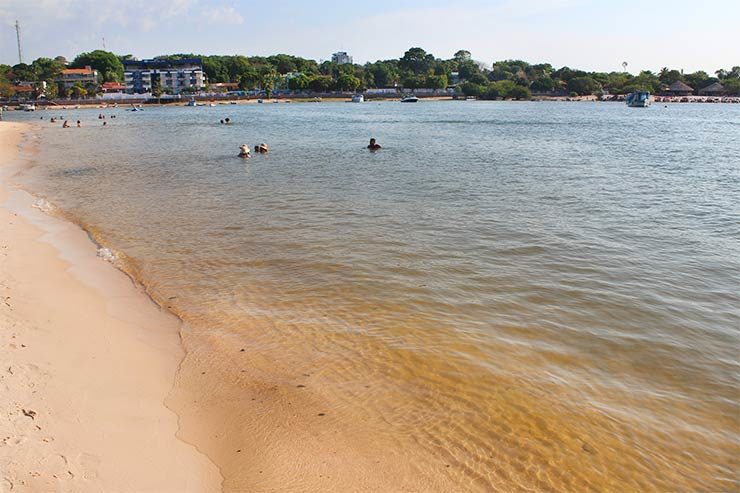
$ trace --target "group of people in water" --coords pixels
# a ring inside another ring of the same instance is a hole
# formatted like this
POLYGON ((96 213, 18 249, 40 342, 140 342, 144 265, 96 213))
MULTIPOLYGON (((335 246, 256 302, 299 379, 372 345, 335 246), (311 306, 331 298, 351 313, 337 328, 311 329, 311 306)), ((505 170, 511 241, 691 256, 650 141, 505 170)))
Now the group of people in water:
MULTIPOLYGON (((63 120, 62 128, 71 128, 72 125, 70 124, 69 120, 66 120, 61 116, 57 118, 52 116, 49 121, 53 124, 59 122, 57 121, 63 120)), ((105 120, 105 115, 99 113, 98 119, 105 120)), ((76 127, 81 128, 81 121, 77 119, 76 123, 76 127)), ((107 127, 107 122, 103 121, 102 125, 107 127)), ((111 115, 110 118, 116 118, 116 115, 111 115)), ((44 118, 43 116, 39 119, 43 120, 44 118)))
MULTIPOLYGON (((242 158, 247 158, 251 157, 250 145, 243 144, 239 147, 240 151, 238 156, 242 158)), ((254 149, 255 152, 261 154, 266 154, 270 151, 266 143, 262 143, 255 146, 254 149)), ((369 143, 366 148, 372 151, 376 151, 382 148, 380 144, 378 144, 375 138, 371 138, 369 143)))
MULTIPOLYGON (((240 145, 239 157, 244 158, 248 158, 251 156, 250 147, 246 144, 240 145)), ((266 154, 270 151, 266 143, 260 143, 254 147, 255 152, 261 154, 266 154)))
MULTIPOLYGON (((240 150, 238 156, 242 158, 249 158, 251 155, 250 145, 244 144, 239 147, 240 150)), ((265 143, 261 143, 254 146, 255 153, 262 154, 267 154, 269 151, 269 146, 265 143)), ((378 144, 375 138, 371 138, 366 148, 371 151, 377 151, 383 147, 379 144, 378 144)), ((98 114, 98 120, 103 120, 103 126, 107 126, 106 117, 103 113, 98 114)), ((229 124, 233 123, 229 117, 220 120, 220 124, 229 124)), ((68 120, 64 120, 62 127, 65 128, 70 128, 71 126, 68 120)), ((55 123, 59 120, 63 120, 62 115, 59 118, 51 117, 50 122, 55 123)), ((76 125, 79 129, 81 126, 81 121, 77 119, 76 125)), ((116 118, 115 114, 110 116, 111 119, 116 118)))

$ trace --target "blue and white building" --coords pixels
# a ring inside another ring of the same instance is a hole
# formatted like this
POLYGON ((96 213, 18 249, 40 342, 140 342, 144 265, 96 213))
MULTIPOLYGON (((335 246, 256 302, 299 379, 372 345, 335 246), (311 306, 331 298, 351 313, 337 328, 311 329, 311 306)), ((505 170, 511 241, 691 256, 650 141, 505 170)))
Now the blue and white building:
POLYGON ((152 92, 152 87, 158 84, 161 91, 166 92, 166 88, 174 94, 178 94, 185 89, 201 90, 206 85, 206 81, 202 66, 201 58, 189 58, 177 60, 151 59, 145 60, 124 60, 124 81, 127 93, 134 93, 143 94, 152 92))

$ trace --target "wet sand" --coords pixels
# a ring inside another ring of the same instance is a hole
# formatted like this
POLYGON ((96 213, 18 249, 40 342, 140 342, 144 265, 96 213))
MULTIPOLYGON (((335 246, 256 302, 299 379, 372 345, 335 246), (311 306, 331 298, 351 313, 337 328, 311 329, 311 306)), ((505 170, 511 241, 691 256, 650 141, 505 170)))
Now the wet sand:
POLYGON ((221 476, 217 466, 192 446, 177 438, 178 416, 164 405, 183 354, 178 335, 179 319, 161 310, 121 272, 96 255, 96 247, 79 227, 33 208, 33 197, 8 185, 8 179, 17 163, 18 146, 29 126, 4 122, 0 124, 0 318, 0 445, 0 491, 68 491, 207 492, 220 490, 221 476))

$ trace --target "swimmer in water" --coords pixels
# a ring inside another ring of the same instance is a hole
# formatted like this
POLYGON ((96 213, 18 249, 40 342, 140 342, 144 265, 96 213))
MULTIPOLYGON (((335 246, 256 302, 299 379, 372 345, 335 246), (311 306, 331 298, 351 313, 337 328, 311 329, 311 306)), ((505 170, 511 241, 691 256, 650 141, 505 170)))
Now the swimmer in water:
POLYGON ((70 128, 69 122, 66 119, 63 124, 63 128, 70 128))
POLYGON ((259 143, 261 144, 255 146, 255 151, 261 154, 265 154, 269 152, 269 149, 266 143, 259 143))
POLYGON ((371 138, 368 146, 366 148, 372 151, 378 150, 382 148, 379 144, 376 143, 376 139, 375 138, 371 138))
POLYGON ((250 149, 248 145, 244 144, 240 146, 240 151, 238 156, 242 158, 249 158, 250 156, 250 149))

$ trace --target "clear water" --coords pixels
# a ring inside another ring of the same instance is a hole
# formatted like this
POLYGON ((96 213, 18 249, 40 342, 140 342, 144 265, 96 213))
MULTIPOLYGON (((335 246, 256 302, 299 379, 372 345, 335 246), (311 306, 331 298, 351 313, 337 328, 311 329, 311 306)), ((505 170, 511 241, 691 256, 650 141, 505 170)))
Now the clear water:
POLYGON ((740 105, 675 105, 633 110, 621 104, 551 103, 422 102, 413 106, 394 103, 278 104, 206 107, 54 111, 84 127, 64 130, 47 122, 52 111, 8 116, 42 123, 39 158, 21 179, 118 254, 119 263, 186 322, 192 375, 206 367, 214 398, 202 404, 244 419, 216 424, 224 434, 265 431, 247 424, 251 403, 240 395, 256 381, 293 391, 299 375, 314 375, 308 390, 357 440, 386 444, 398 460, 412 462, 420 477, 441 477, 466 490, 682 490, 737 491, 740 478, 740 105), (270 155, 237 158, 239 144, 269 143, 270 155), (249 354, 249 382, 235 377, 242 352, 249 354), (385 147, 375 154, 364 148, 371 136, 385 147), (97 112, 118 115, 102 128, 97 112), (217 123, 229 116, 233 125, 217 123))

